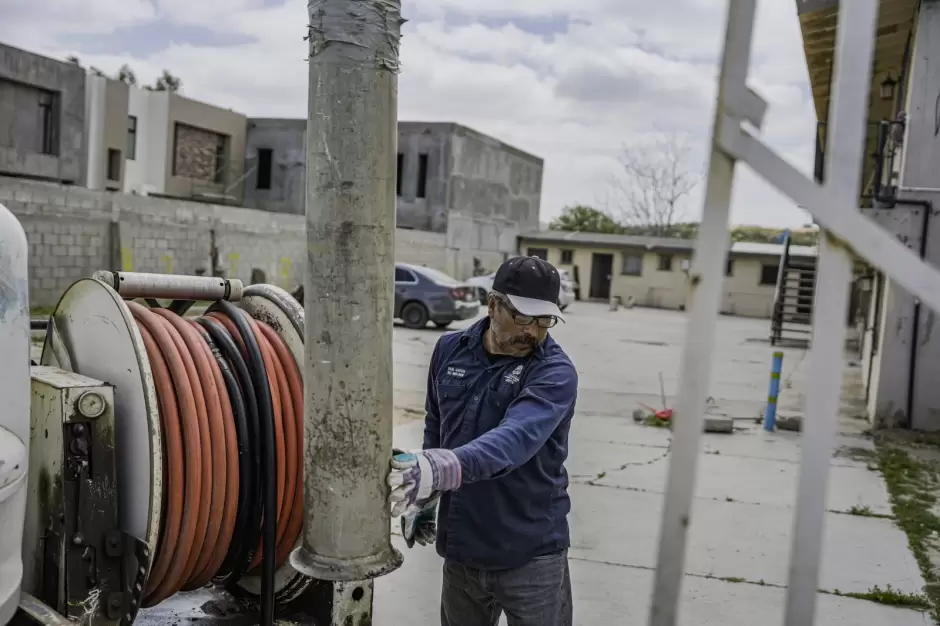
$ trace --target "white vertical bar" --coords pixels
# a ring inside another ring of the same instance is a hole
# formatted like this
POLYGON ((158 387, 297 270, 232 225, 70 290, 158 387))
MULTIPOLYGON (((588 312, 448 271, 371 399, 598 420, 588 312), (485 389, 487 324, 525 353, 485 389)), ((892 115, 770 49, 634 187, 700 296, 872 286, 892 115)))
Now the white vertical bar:
POLYGON ((741 121, 729 114, 728 103, 746 101, 746 84, 755 11, 755 0, 730 0, 729 11, 712 140, 712 146, 702 220, 697 239, 691 274, 691 300, 680 379, 680 392, 677 403, 664 509, 661 522, 658 560, 649 622, 650 626, 675 626, 684 568, 685 552, 703 424, 702 419, 709 385, 713 346, 729 239, 728 226, 735 161, 719 145, 721 125, 741 121))
MULTIPOLYGON (((829 470, 841 394, 849 283, 852 276, 852 258, 847 248, 825 230, 820 237, 819 269, 813 315, 813 335, 798 491, 791 550, 785 626, 807 626, 814 622, 829 470)), ((841 205, 857 206, 862 174, 861 165, 871 84, 870 75, 879 0, 853 0, 840 3, 833 93, 827 130, 826 177, 824 184, 841 205)))

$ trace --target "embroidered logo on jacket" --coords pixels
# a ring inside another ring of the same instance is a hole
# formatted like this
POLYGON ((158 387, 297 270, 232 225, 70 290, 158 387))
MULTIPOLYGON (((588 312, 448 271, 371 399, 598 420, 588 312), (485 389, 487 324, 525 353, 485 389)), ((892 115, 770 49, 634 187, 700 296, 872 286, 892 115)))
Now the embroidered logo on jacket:
POLYGON ((460 378, 464 378, 466 374, 466 370, 463 368, 448 366, 446 371, 446 375, 450 377, 460 378))
POLYGON ((520 382, 520 377, 524 367, 523 365, 517 365, 511 372, 506 375, 504 379, 506 383, 513 384, 520 382))

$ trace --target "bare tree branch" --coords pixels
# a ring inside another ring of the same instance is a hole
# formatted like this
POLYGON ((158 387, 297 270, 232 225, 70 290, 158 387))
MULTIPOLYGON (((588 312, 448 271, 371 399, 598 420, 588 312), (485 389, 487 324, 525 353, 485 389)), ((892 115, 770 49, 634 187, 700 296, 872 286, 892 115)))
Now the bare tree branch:
POLYGON ((634 145, 624 146, 619 159, 622 172, 612 183, 616 207, 614 211, 625 225, 647 229, 650 235, 669 236, 674 225, 683 218, 685 207, 684 202, 698 184, 700 177, 687 168, 686 162, 689 151, 689 143, 685 137, 674 134, 634 145))

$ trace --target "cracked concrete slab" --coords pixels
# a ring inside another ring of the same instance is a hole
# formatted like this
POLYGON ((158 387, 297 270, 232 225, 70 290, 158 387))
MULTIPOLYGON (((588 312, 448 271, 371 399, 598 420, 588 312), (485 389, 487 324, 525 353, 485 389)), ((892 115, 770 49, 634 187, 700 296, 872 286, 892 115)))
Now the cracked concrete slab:
MULTIPOLYGON (((631 417, 639 402, 660 407, 659 372, 663 374, 668 407, 678 391, 678 370, 684 332, 684 317, 677 313, 641 310, 610 312, 605 307, 576 302, 566 323, 551 331, 576 363, 580 378, 578 409, 571 432, 568 468, 573 507, 570 518, 574 545, 571 551, 576 624, 644 623, 649 609, 671 430, 636 424, 631 417)), ((733 435, 704 434, 689 541, 680 622, 686 626, 782 623, 797 479, 803 434, 765 431, 754 421, 763 413, 772 349, 764 340, 769 330, 767 321, 721 318, 716 329, 716 353, 710 390, 717 414, 746 418, 736 421, 733 435), (728 582, 718 577, 752 582, 728 582)), ((925 585, 904 535, 890 519, 827 513, 820 581, 821 589, 865 593, 876 585, 919 594, 925 585)), ((868 422, 848 417, 853 401, 848 397, 844 402, 829 479, 828 507, 837 511, 863 506, 875 514, 891 513, 881 473, 871 471, 873 444, 865 435, 868 422)), ((438 623, 441 562, 432 548, 405 550, 404 568, 377 583, 376 623, 438 623)), ((820 593, 817 625, 920 626, 931 622, 923 612, 820 593)), ((395 333, 396 353, 396 406, 423 407, 427 363, 437 332, 397 329, 395 333)), ((801 411, 807 358, 802 350, 786 348, 780 410, 801 411)), ((421 447, 423 424, 418 420, 396 426, 395 444, 402 447, 421 447)), ((858 367, 846 366, 847 377, 858 376, 858 367)))
MULTIPOLYGON (((607 563, 571 558, 571 570, 574 604, 574 624, 581 625, 621 624, 636 625, 645 623, 651 602, 653 571, 645 568, 625 567, 607 563)), ((752 626, 759 623, 783 624, 785 589, 744 582, 728 582, 688 575, 684 578, 679 620, 680 626, 752 626)), ((375 624, 416 624, 429 625, 439 623, 439 604, 442 561, 431 547, 408 549, 400 537, 393 535, 393 543, 406 555, 402 569, 376 581, 374 619, 375 624)), ((926 615, 918 611, 875 604, 867 601, 819 593, 816 626, 926 626, 931 623, 926 615)))
MULTIPOLYGON (((698 497, 722 500, 729 498, 735 501, 787 507, 795 503, 799 465, 792 462, 731 455, 704 453, 700 459, 696 491, 698 497)), ((591 444, 589 456, 592 461, 606 457, 631 464, 623 469, 606 470, 604 477, 594 479, 597 485, 632 488, 661 493, 665 491, 667 458, 651 463, 646 459, 658 457, 651 454, 649 449, 609 450, 620 446, 608 444, 591 444)), ((855 467, 834 464, 830 471, 828 495, 828 509, 845 512, 855 507, 868 507, 874 514, 891 515, 891 508, 886 488, 879 480, 872 480, 867 466, 855 467)))
MULTIPOLYGON (((694 502, 686 565, 686 573, 724 577, 736 577, 783 586, 787 584, 793 509, 776 506, 699 499, 694 502)), ((663 500, 662 494, 575 484, 570 489, 573 505, 570 517, 572 532, 572 555, 587 559, 640 567, 654 568, 663 500)), ((820 583, 822 589, 864 593, 876 585, 884 587, 887 582, 897 589, 912 593, 922 593, 924 583, 914 560, 908 551, 906 538, 891 520, 829 513, 827 517, 820 583)))

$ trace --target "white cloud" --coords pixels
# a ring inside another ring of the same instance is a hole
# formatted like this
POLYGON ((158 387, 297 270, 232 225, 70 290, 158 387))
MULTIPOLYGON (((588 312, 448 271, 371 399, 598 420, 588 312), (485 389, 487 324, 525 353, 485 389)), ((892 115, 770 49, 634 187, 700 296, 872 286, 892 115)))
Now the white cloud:
POLYGON ((0 41, 10 45, 26 47, 35 51, 54 50, 60 37, 71 35, 94 35, 107 33, 117 29, 136 25, 152 19, 157 15, 150 0, 0 0, 0 41))
MULTIPOLYGON (((714 103, 717 57, 723 37, 725 0, 662 0, 653 3, 624 0, 414 0, 406 3, 404 16, 412 20, 403 27, 399 112, 400 119, 461 122, 545 158, 543 222, 556 215, 564 205, 603 198, 620 147, 645 133, 673 129, 690 133, 696 144, 691 163, 703 169, 714 103), (550 34, 535 33, 539 24, 549 27, 550 34)), ((77 51, 58 44, 63 34, 107 32, 156 19, 252 38, 253 43, 223 47, 167 42, 161 51, 139 58, 110 55, 80 54, 85 62, 110 71, 128 62, 140 76, 155 76, 165 67, 182 77, 185 94, 256 116, 305 116, 307 79, 304 6, 292 0, 280 7, 263 7, 263 0, 97 0, 12 0, 18 6, 13 16, 20 34, 15 44, 57 56, 77 51), (61 19, 48 19, 51 8, 58 8, 61 19)), ((753 85, 771 102, 764 137, 804 171, 811 170, 815 118, 809 96, 796 12, 791 2, 761 0, 751 71, 753 85)), ((733 213, 734 221, 792 226, 808 219, 789 202, 741 167, 733 213)), ((14 43, 10 29, 0 24, 0 39, 14 43)), ((700 192, 688 210, 695 215, 700 207, 700 192)))

